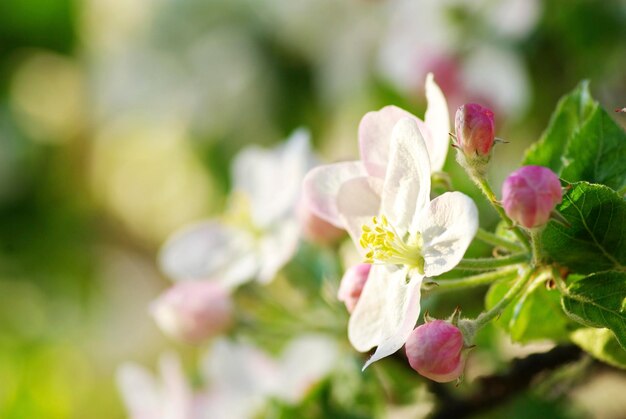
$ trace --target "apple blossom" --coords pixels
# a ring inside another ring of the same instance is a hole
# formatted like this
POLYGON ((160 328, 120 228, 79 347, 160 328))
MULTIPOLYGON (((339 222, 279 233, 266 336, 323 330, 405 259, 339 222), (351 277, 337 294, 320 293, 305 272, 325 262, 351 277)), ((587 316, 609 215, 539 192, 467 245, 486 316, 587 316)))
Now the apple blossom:
POLYGON ((495 138, 494 115, 491 110, 476 103, 468 103, 458 108, 455 118, 455 126, 456 134, 455 145, 469 158, 476 157, 489 157, 495 138))
POLYGON ((232 325, 233 318, 233 305, 228 292, 220 283, 208 281, 185 281, 174 284, 151 304, 151 312, 159 327, 168 335, 178 340, 189 343, 199 343, 226 330, 232 325))
POLYGON ((363 289, 368 278, 372 265, 367 263, 363 263, 350 267, 345 273, 341 281, 340 287, 338 291, 338 300, 344 302, 348 312, 352 313, 361 295, 363 289))
POLYGON ((516 222, 527 228, 539 227, 547 223, 554 208, 562 199, 562 191, 560 181, 556 174, 549 169, 541 166, 524 166, 510 174, 504 182, 502 189, 502 203, 507 215, 516 222))
POLYGON ((307 241, 323 245, 331 244, 335 242, 345 235, 345 231, 331 224, 317 215, 312 210, 307 204, 305 199, 301 198, 297 208, 297 215, 302 237, 307 241))
POLYGON ((438 382, 448 382, 458 379, 463 373, 465 358, 463 354, 464 345, 463 336, 460 330, 451 323, 441 320, 434 320, 421 325, 412 332, 407 340, 405 348, 409 363, 413 369, 425 377, 438 382))
POLYGON ((308 133, 299 129, 284 143, 271 150, 267 150, 254 146, 247 147, 235 157, 232 175, 234 186, 231 196, 229 212, 221 219, 209 219, 184 228, 173 234, 163 247, 160 254, 160 264, 163 271, 174 280, 204 279, 217 280, 231 288, 254 278, 264 283, 271 281, 284 264, 291 258, 297 249, 300 231, 296 217, 296 207, 300 194, 301 181, 313 162, 308 133))
POLYGON ((376 196, 380 194, 387 169, 392 131, 396 123, 403 118, 410 118, 418 125, 428 150, 426 156, 430 156, 429 167, 434 172, 440 171, 444 165, 449 145, 449 115, 446 100, 431 74, 426 77, 426 93, 428 104, 424 122, 408 112, 395 106, 387 106, 377 111, 367 113, 361 120, 359 127, 359 144, 361 160, 336 163, 317 167, 305 176, 303 193, 306 203, 316 215, 339 228, 346 228, 337 210, 337 199, 340 188, 348 181, 361 178, 367 180, 376 196))
MULTIPOLYGON (((379 160, 373 169, 386 168, 383 178, 365 174, 345 180, 340 184, 326 189, 329 196, 322 197, 320 207, 333 210, 363 254, 366 262, 374 264, 350 319, 348 337, 355 349, 364 352, 376 346, 376 351, 364 367, 392 353, 402 346, 413 329, 420 312, 420 289, 423 278, 437 276, 448 271, 458 264, 475 234, 478 226, 476 206, 470 198, 460 192, 448 192, 430 201, 431 164, 426 144, 414 118, 406 117, 396 123, 391 133, 377 132, 381 145, 372 141, 361 147, 366 157, 371 150, 383 150, 386 143, 389 148, 381 155, 387 157, 387 161, 379 160)), ((332 165, 320 168, 308 176, 330 179, 331 174, 358 167, 359 161, 349 166, 332 165)), ((363 166, 372 166, 372 159, 364 159, 363 166)))

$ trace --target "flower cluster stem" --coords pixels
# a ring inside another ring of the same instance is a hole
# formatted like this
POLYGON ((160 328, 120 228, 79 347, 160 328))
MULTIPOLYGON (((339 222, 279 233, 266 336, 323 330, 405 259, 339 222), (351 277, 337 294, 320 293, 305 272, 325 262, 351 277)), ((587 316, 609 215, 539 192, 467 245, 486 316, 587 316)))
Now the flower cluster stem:
POLYGON ((522 275, 514 282, 512 286, 501 300, 492 308, 482 313, 475 319, 463 319, 459 321, 459 326, 463 331, 464 339, 468 345, 472 345, 476 332, 488 323, 501 315, 504 310, 508 307, 510 303, 514 301, 526 286, 531 278, 533 277, 534 269, 525 269, 522 275))
POLYGON ((541 235, 542 229, 531 229, 530 232, 531 236, 532 252, 532 262, 535 267, 541 264, 543 258, 542 254, 541 235))
POLYGON ((483 229, 479 228, 476 235, 476 238, 488 244, 505 249, 511 251, 525 251, 524 247, 514 242, 508 240, 493 233, 483 229))
POLYGON ((480 174, 470 170, 470 175, 476 184, 499 215, 505 222, 525 248, 530 249, 531 248, 529 240, 519 227, 515 226, 511 219, 506 214, 503 208, 498 202, 494 193, 486 178, 480 174))
POLYGON ((462 259, 456 267, 456 269, 463 270, 489 270, 512 265, 528 262, 529 260, 529 253, 518 253, 515 254, 498 258, 486 258, 466 259, 462 259))
POLYGON ((449 291, 479 286, 489 284, 499 280, 514 279, 517 275, 518 271, 518 267, 508 267, 503 269, 460 278, 448 279, 442 279, 437 282, 438 286, 436 287, 436 291, 449 291))

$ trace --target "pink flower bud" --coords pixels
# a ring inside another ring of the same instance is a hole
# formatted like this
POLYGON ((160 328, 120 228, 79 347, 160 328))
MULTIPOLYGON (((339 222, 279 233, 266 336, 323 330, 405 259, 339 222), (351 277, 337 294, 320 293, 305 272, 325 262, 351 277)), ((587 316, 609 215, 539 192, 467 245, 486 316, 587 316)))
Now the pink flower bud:
POLYGON ((539 166, 524 166, 509 175, 503 184, 502 193, 502 201, 506 214, 513 220, 527 228, 539 227, 547 222, 553 209, 562 199, 561 185, 557 175, 547 168, 539 166))
POLYGON ((353 266, 346 271, 341 281, 341 284, 338 293, 338 299, 344 302, 349 313, 352 313, 360 297, 366 282, 371 268, 371 264, 359 264, 354 266, 353 266))
POLYGON ((437 382, 448 382, 459 378, 463 372, 465 361, 463 335, 457 327, 443 320, 435 320, 419 326, 410 335, 405 345, 406 353, 410 364, 413 369, 423 376, 437 382))
POLYGON ((316 215, 307 204, 305 199, 300 199, 296 209, 298 221, 300 225, 302 236, 307 240, 314 243, 323 244, 330 244, 335 242, 345 234, 344 230, 339 229, 316 215))
POLYGON ((455 120, 456 138, 455 145, 462 150, 466 156, 488 156, 493 146, 495 137, 494 115, 491 110, 475 103, 470 103, 459 107, 456 113, 455 120))
POLYGON ((229 328, 232 323, 233 305, 229 293, 220 283, 209 281, 183 281, 177 283, 162 294, 151 304, 150 311, 158 325, 164 333, 177 340, 194 344, 199 343, 208 338, 219 334, 229 328))

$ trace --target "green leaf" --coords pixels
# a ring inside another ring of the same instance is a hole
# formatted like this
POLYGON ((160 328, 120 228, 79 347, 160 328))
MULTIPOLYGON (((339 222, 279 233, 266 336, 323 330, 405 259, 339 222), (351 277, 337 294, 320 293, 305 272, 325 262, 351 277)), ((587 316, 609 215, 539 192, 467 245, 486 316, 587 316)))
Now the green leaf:
POLYGON ((613 333, 609 329, 587 328, 582 328, 573 332, 570 337, 573 342, 596 358, 611 365, 622 369, 626 369, 626 351, 619 344, 613 333))
POLYGON ((543 248, 556 262, 567 267, 572 271, 586 274, 608 270, 626 271, 626 203, 621 196, 607 186, 580 182, 573 185, 563 198, 562 202, 557 208, 572 226, 568 227, 554 221, 550 222, 543 232, 542 237, 543 248))
POLYGON ((562 305, 567 315, 576 321, 587 326, 611 329, 621 346, 626 349, 626 272, 604 272, 589 276, 568 286, 568 293, 562 297, 562 305))
POLYGON ((548 127, 540 139, 527 150, 522 165, 538 165, 548 167, 558 174, 564 164, 562 158, 570 140, 585 122, 598 104, 590 97, 588 81, 582 81, 572 92, 560 100, 555 111, 551 117, 548 127))
POLYGON ((616 190, 623 188, 626 184, 626 133, 612 118, 605 110, 597 106, 581 128, 571 139, 565 153, 565 164, 560 176, 568 181, 587 181, 606 185, 616 190))
MULTIPOLYGON (((509 333, 513 342, 526 343, 532 341, 550 339, 556 341, 567 341, 571 332, 577 326, 563 312, 560 305, 560 293, 556 290, 547 290, 543 281, 535 284, 517 300, 509 306, 495 322, 500 327, 509 333)), ((500 301, 511 287, 512 281, 500 281, 491 286, 486 297, 486 308, 490 309, 500 301)))

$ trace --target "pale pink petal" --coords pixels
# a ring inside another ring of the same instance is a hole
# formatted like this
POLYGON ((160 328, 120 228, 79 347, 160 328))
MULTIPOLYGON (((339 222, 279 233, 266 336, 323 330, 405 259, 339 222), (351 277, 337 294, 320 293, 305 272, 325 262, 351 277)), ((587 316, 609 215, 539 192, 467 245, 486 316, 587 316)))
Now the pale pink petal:
POLYGON ((397 123, 393 130, 390 157, 387 169, 381 201, 382 212, 396 229, 402 234, 409 230, 417 216, 427 204, 430 198, 430 164, 429 155, 424 141, 415 121, 409 118, 404 118, 397 123))
POLYGON ((423 135, 429 151, 431 164, 431 171, 441 171, 445 162, 450 142, 449 136, 450 130, 450 120, 448 106, 445 98, 441 90, 434 80, 433 73, 428 73, 426 80, 425 91, 428 103, 428 107, 425 114, 425 124, 428 129, 428 135, 423 135))
POLYGON ((365 170, 361 162, 357 161, 352 161, 320 166, 310 171, 305 177, 303 187, 303 191, 305 203, 314 214, 333 225, 339 228, 344 228, 337 207, 337 196, 342 185, 348 180, 366 176, 365 170))
POLYGON ((387 106, 377 111, 368 112, 361 120, 359 127, 359 142, 361 159, 369 175, 383 179, 387 170, 392 132, 397 122, 403 118, 412 118, 419 126, 424 126, 423 122, 409 112, 395 106, 387 106))
POLYGON ((344 227, 348 232, 359 250, 363 250, 360 246, 359 242, 362 231, 362 226, 366 224, 371 224, 372 218, 380 213, 380 200, 379 196, 372 187, 369 179, 364 177, 349 180, 342 185, 338 194, 337 206, 344 227))
POLYGON ((459 192, 448 192, 434 199, 420 218, 418 229, 422 235, 423 243, 422 254, 425 260, 425 275, 429 277, 440 275, 454 268, 462 258, 475 235, 478 227, 478 212, 475 204, 468 196, 459 192))
POLYGON ((408 272, 408 269, 389 265, 374 265, 359 301, 350 319, 348 333, 348 337, 351 343, 358 351, 365 352, 376 346, 377 348, 374 354, 367 362, 364 367, 397 351, 403 345, 413 329, 420 313, 420 289, 423 277, 415 271, 408 272))

